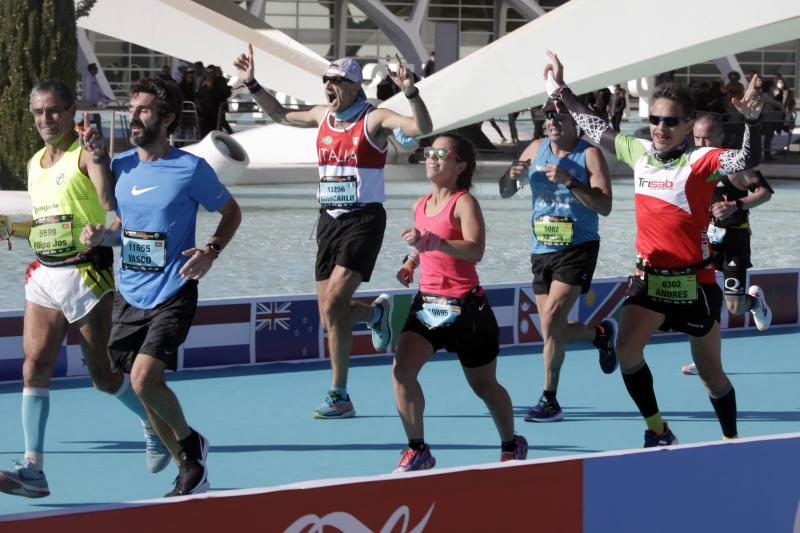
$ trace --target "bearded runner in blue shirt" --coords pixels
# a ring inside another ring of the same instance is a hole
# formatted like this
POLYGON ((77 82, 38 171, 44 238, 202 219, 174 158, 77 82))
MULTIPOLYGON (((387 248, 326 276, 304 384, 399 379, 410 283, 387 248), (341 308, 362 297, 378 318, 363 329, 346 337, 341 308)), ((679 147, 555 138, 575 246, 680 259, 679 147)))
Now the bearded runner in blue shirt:
POLYGON ((178 350, 188 334, 197 306, 197 281, 209 271, 214 261, 233 236, 241 220, 241 209, 207 163, 202 159, 170 146, 167 137, 176 127, 182 99, 177 85, 157 79, 142 79, 131 86, 131 142, 137 147, 116 157, 111 164, 116 182, 117 211, 121 219, 122 251, 118 293, 114 302, 109 354, 116 367, 130 374, 134 388, 156 430, 178 463, 179 470, 174 489, 165 496, 192 494, 208 491, 206 460, 209 442, 187 424, 177 398, 164 381, 164 369, 176 370, 178 350), (215 233, 203 248, 195 247, 195 224, 199 204, 210 211, 217 211, 223 216, 215 233))

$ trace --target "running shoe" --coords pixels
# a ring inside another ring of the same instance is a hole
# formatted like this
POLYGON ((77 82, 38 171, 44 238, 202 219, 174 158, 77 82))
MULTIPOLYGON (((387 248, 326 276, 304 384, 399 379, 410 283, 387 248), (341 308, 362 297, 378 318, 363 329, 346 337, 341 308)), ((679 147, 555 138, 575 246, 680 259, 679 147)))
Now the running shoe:
POLYGON ((380 306, 382 310, 381 317, 379 321, 368 325, 371 331, 372 343, 375 350, 379 352, 385 351, 390 344, 392 335, 391 326, 391 312, 392 302, 391 297, 387 294, 381 294, 372 302, 372 306, 380 306))
POLYGON ((766 301, 763 289, 756 285, 754 285, 749 287, 748 294, 757 300, 757 305, 751 310, 752 316, 756 326, 759 331, 765 331, 770 327, 772 318, 772 312, 766 301))
POLYGON ((599 357, 599 364, 603 372, 607 374, 613 373, 617 369, 618 363, 615 349, 618 327, 617 323, 612 317, 602 321, 599 326, 602 330, 602 334, 598 338, 593 344, 598 349, 599 357))
POLYGON ((665 420, 664 425, 664 433, 659 435, 648 429, 645 432, 644 448, 666 446, 679 444, 677 437, 674 434, 669 428, 668 424, 665 420))
POLYGON ((150 473, 157 473, 163 470, 169 464, 171 457, 169 452, 154 429, 148 425, 143 425, 147 463, 147 468, 150 473))
POLYGON ((528 447, 528 443, 524 436, 519 435, 515 435, 514 439, 516 443, 516 449, 512 452, 501 452, 500 458, 500 462, 503 462, 513 460, 525 460, 527 457, 528 447))
POLYGON ((10 471, 0 470, 0 491, 4 493, 32 498, 41 498, 49 495, 50 493, 47 481, 44 473, 34 467, 32 462, 26 458, 21 461, 13 460, 15 464, 14 468, 10 471))
POLYGON ((563 420, 564 414, 556 399, 549 402, 543 394, 539 400, 538 404, 534 407, 530 409, 524 418, 524 421, 529 422, 555 422, 563 420))
POLYGON ((348 394, 346 398, 336 391, 328 391, 324 400, 320 406, 314 413, 314 418, 325 419, 350 418, 355 416, 355 411, 351 399, 348 394))
POLYGON ((436 462, 430 451, 430 447, 426 444, 422 450, 414 450, 410 448, 405 448, 401 453, 401 459, 397 467, 394 471, 395 473, 431 469, 435 466, 436 462))
POLYGON ((179 472, 174 482, 175 488, 168 493, 163 497, 169 497, 203 493, 209 490, 208 472, 206 466, 209 444, 207 439, 195 431, 198 441, 191 449, 182 449, 179 456, 179 472))
POLYGON ((683 374, 688 375, 698 375, 698 372, 695 364, 693 363, 683 366, 681 370, 683 374))

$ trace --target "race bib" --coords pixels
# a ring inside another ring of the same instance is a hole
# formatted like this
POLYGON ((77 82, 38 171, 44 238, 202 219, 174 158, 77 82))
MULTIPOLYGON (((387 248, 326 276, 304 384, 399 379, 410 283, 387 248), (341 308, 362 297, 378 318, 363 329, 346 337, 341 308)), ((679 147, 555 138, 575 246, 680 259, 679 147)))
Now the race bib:
POLYGON ((461 307, 448 302, 448 298, 438 298, 433 297, 424 299, 422 309, 416 312, 417 318, 430 329, 433 329, 447 325, 452 324, 461 313, 461 307))
POLYGON ((697 283, 695 274, 675 275, 662 275, 647 273, 646 278, 648 296, 653 300, 678 304, 693 304, 697 299, 697 283))
POLYGON ((166 264, 166 233, 137 231, 125 229, 123 233, 122 244, 122 268, 136 271, 163 272, 166 264))
POLYGON ((70 252, 75 251, 76 247, 74 240, 73 233, 72 215, 54 215, 37 219, 33 222, 29 239, 31 246, 36 253, 45 256, 70 252))
POLYGON ((540 216, 535 219, 533 226, 534 234, 538 242, 545 245, 560 246, 571 244, 573 240, 573 220, 567 217, 545 216, 540 216))
POLYGON ((707 236, 709 240, 712 244, 721 244, 726 234, 726 228, 721 228, 716 226, 712 223, 710 223, 707 230, 707 236))
POLYGON ((319 183, 319 190, 318 195, 319 203, 324 207, 354 207, 358 204, 357 189, 357 180, 355 176, 345 176, 335 177, 331 176, 322 178, 319 183))

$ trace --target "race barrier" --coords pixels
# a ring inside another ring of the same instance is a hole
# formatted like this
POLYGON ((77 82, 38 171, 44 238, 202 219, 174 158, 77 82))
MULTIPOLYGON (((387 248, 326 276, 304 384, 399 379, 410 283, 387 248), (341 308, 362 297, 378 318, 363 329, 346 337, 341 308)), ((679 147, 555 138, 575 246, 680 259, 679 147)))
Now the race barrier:
MULTIPOLYGON (((189 335, 180 352, 178 366, 180 370, 293 361, 310 361, 328 358, 326 331, 321 326, 315 294, 300 294, 205 300, 201 301, 189 335)), ((542 344, 539 319, 530 283, 486 284, 487 295, 500 327, 500 343, 504 347, 542 344)), ((748 283, 762 286, 773 312, 772 328, 797 326, 800 322, 800 268, 753 270, 748 273, 748 283)), ((627 278, 601 278, 594 280, 590 292, 581 296, 570 313, 570 319, 593 325, 610 316, 618 317, 625 294, 627 278)), ((0 382, 20 382, 23 357, 22 341, 23 323, 23 310, 0 311, 0 382)), ((58 356, 54 377, 59 378, 87 375, 76 331, 71 328, 58 356)), ((369 330, 362 324, 354 326, 353 357, 392 355, 398 335, 384 353, 373 350, 369 330)), ((393 296, 392 324, 394 331, 400 331, 405 321, 415 290, 403 289, 386 291, 393 296)), ((725 330, 746 330, 754 327, 749 313, 740 316, 730 315, 723 306, 721 327, 725 330)), ((355 297, 369 303, 379 291, 360 291, 355 297)))
POLYGON ((379 476, 307 482, 264 489, 237 490, 170 499, 151 500, 0 517, 0 531, 50 532, 57 531, 149 531, 156 524, 160 531, 172 527, 199 532, 250 531, 285 533, 359 533, 486 532, 517 531, 554 533, 697 532, 800 532, 800 488, 797 461, 800 451, 800 433, 772 436, 644 450, 621 451, 557 458, 502 463, 379 476))

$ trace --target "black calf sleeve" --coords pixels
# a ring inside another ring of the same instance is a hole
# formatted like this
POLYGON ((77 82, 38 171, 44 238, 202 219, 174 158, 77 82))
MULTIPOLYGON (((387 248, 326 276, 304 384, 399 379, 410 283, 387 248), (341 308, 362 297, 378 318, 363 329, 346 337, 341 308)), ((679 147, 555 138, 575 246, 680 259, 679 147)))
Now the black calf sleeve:
POLYGON ((648 366, 646 363, 640 369, 630 374, 623 373, 623 379, 630 396, 636 404, 642 416, 647 418, 659 412, 653 386, 653 378, 648 366))

